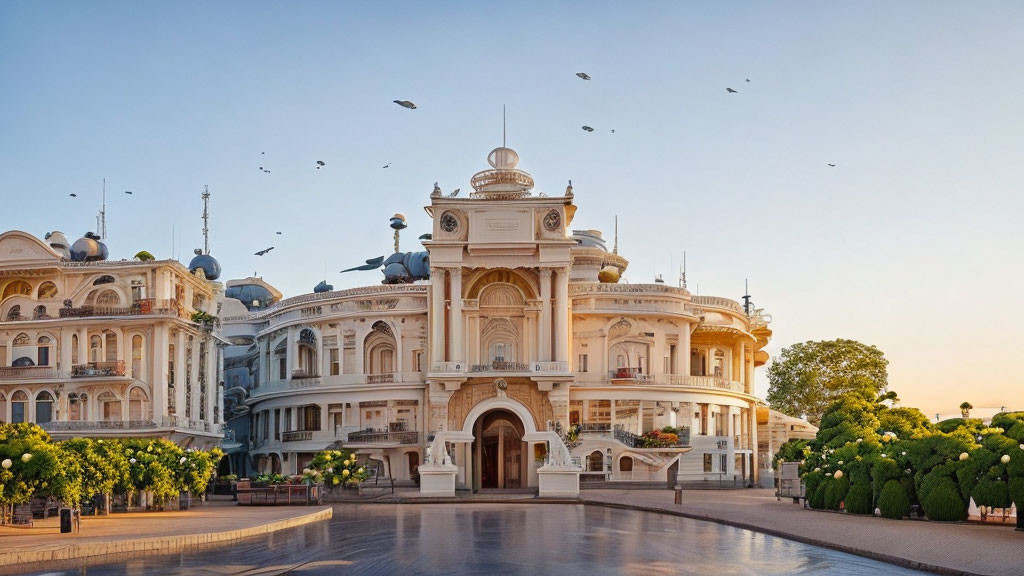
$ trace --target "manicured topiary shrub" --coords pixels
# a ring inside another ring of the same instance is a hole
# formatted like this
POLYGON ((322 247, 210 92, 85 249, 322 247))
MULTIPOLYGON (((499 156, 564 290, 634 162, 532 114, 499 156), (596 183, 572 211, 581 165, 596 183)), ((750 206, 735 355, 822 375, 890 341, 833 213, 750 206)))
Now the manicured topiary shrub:
POLYGON ((845 510, 850 513, 855 514, 863 514, 870 515, 874 513, 872 485, 866 481, 855 481, 852 484, 845 498, 845 510))
POLYGON ((838 479, 833 479, 827 482, 825 486, 824 505, 825 509, 832 510, 839 510, 841 504, 845 499, 850 487, 849 481, 845 476, 838 479))
POLYGON ((998 508, 1010 508, 1011 502, 1007 484, 999 480, 995 480, 990 478, 982 478, 978 482, 971 493, 972 497, 978 506, 988 506, 998 508))
POLYGON ((829 482, 827 481, 819 481, 813 488, 813 490, 809 488, 807 495, 807 499, 808 505, 813 509, 824 509, 825 505, 825 498, 826 488, 829 482))
POLYGON ((1011 478, 1008 487, 1008 494, 1010 498, 1015 504, 1017 508, 1017 514, 1021 514, 1024 513, 1024 477, 1018 478, 1011 478))
POLYGON ((923 498, 922 505, 927 517, 932 520, 941 521, 962 521, 966 519, 967 513, 966 506, 952 481, 948 481, 931 488, 923 498))
POLYGON ((886 483, 891 480, 897 480, 902 476, 901 471, 895 460, 887 458, 878 458, 875 462, 871 470, 871 475, 873 483, 873 501, 877 502, 886 483))
POLYGON ((895 480, 889 480, 884 486, 878 500, 878 507, 882 516, 887 518, 896 519, 902 518, 908 514, 910 507, 910 500, 901 483, 895 480))

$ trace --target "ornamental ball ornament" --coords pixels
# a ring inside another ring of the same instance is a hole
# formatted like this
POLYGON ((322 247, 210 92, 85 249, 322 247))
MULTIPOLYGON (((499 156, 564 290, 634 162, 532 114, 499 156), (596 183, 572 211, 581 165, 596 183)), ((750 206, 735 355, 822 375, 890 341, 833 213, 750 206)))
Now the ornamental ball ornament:
POLYGON ((1009 463, 1011 459, 1009 455, 1003 455, 1000 460, 1002 464, 1007 464, 1009 463))
POLYGON ((966 460, 969 456, 967 452, 964 452, 959 455, 959 460, 962 461, 966 460))
POLYGON ((22 462, 28 463, 32 458, 32 455, 29 453, 24 453, 21 457, 22 462))
POLYGON ((0 462, 0 466, 1 466, 5 469, 9 469, 12 465, 13 463, 11 459, 7 458, 0 462))

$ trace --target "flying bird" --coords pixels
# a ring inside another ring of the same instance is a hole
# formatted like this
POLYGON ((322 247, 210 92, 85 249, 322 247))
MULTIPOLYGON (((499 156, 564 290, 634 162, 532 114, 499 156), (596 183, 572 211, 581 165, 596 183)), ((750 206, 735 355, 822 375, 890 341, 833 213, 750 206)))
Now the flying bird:
POLYGON ((615 129, 611 129, 611 133, 615 133, 615 129))
POLYGON ((265 155, 265 152, 261 152, 261 155, 265 155))
POLYGON ((594 130, 592 127, 584 125, 582 128, 585 131, 589 132, 593 132, 594 130))
POLYGON ((750 79, 748 78, 744 80, 748 83, 750 82, 750 79))
POLYGON ((255 255, 260 256, 262 256, 268 253, 272 250, 274 249, 273 245, 272 247, 266 248, 266 249, 255 252, 255 255))
POLYGON ((406 100, 394 100, 393 102, 405 108, 410 109, 416 109, 417 107, 413 102, 406 100))
POLYGON ((576 76, 584 80, 590 80, 591 78, 589 75, 583 72, 578 72, 580 73, 576 73, 576 76))
POLYGON ((449 193, 449 197, 453 198, 458 196, 459 192, 460 192, 461 188, 456 188, 450 195, 449 193))
POLYGON ((837 164, 830 163, 826 164, 830 167, 835 167, 836 165, 837 164))
POLYGON ((278 235, 282 235, 282 232, 281 231, 277 231, 276 234, 278 235))
POLYGON ((77 197, 77 194, 73 193, 70 193, 69 196, 72 197, 77 197))
POLYGON ((259 169, 261 171, 268 174, 270 173, 270 170, 263 168, 265 167, 260 166, 259 169))
POLYGON ((133 192, 131 191, 126 190, 125 192, 124 190, 125 194, 129 195, 133 195, 133 192))
POLYGON ((726 89, 728 93, 738 93, 738 91, 727 87, 727 89, 726 89))
POLYGON ((381 168, 389 168, 390 164, 391 163, 388 163, 386 164, 381 168))

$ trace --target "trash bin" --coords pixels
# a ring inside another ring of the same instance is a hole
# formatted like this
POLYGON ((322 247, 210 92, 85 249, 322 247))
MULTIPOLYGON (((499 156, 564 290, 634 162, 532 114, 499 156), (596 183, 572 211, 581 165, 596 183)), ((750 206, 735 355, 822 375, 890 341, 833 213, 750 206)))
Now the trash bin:
POLYGON ((60 534, 72 533, 73 529, 73 510, 70 508, 62 508, 59 510, 60 526, 60 534))

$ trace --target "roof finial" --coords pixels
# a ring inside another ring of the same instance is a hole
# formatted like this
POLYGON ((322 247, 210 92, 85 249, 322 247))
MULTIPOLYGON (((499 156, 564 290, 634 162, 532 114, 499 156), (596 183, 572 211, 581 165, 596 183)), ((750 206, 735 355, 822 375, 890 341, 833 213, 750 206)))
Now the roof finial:
POLYGON ((506 107, 503 103, 503 142, 502 147, 506 147, 507 126, 506 119, 506 107))
POLYGON ((682 263, 681 267, 679 283, 679 287, 685 289, 687 288, 686 271, 686 253, 687 252, 683 251, 682 263))
POLYGON ((101 239, 105 240, 107 236, 105 221, 105 178, 103 178, 102 200, 101 209, 97 217, 97 233, 101 239))
POLYGON ((744 310, 748 317, 751 313, 752 304, 751 301, 751 297, 749 294, 749 290, 748 281, 749 280, 745 279, 745 294, 742 298, 744 301, 744 310))
POLYGON ((618 224, 617 215, 615 215, 614 239, 613 250, 613 254, 618 254, 618 224))

